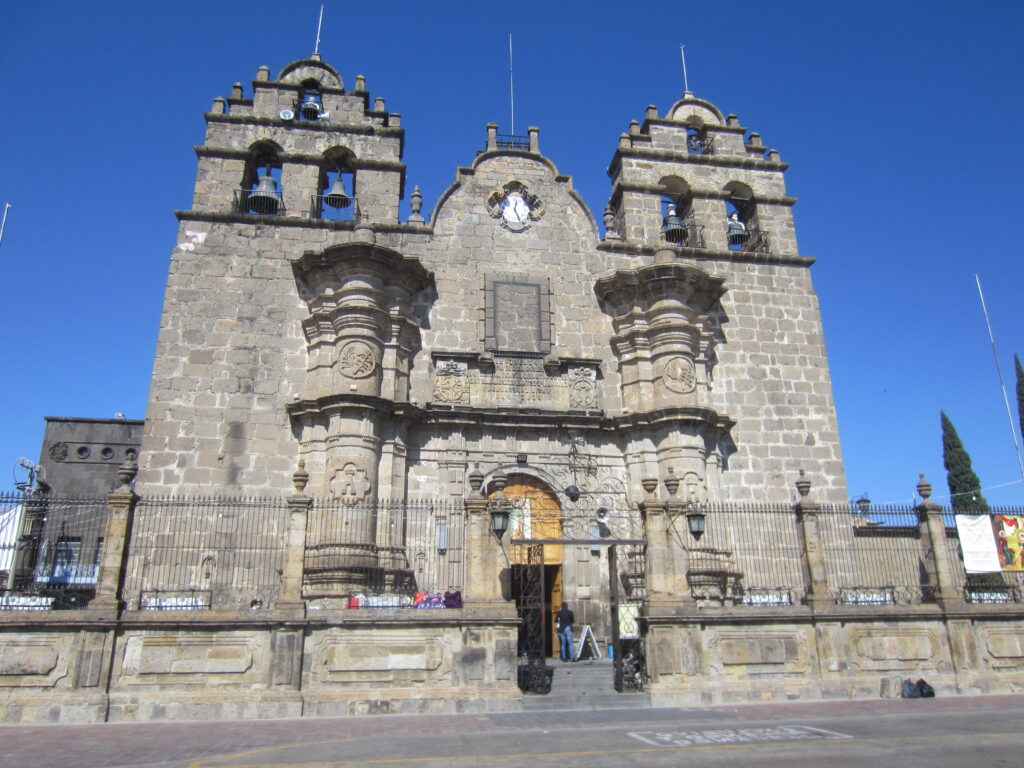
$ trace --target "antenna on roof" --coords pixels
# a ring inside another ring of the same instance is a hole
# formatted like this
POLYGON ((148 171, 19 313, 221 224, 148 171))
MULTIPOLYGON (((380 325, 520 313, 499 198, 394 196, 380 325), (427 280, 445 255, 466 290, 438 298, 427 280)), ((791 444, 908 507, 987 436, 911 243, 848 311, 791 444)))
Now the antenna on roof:
POLYGON ((685 45, 681 44, 680 46, 684 83, 684 95, 692 95, 688 85, 688 80, 685 56, 685 45))
POLYGON ((316 35, 315 47, 313 54, 313 58, 319 60, 319 49, 320 37, 323 15, 324 5, 321 4, 316 35))
POLYGON ((975 276, 981 304, 993 352, 998 377, 1007 413, 1016 456, 1022 479, 1024 481, 1024 461, 1022 461, 1020 445, 1019 445, 1013 423, 1012 415, 1007 395, 1005 383, 999 361, 996 345, 983 294, 979 276, 975 276))
POLYGON ((509 70, 510 92, 511 125, 511 134, 515 135, 514 107, 513 67, 512 44, 512 36, 510 32, 509 37, 509 70))

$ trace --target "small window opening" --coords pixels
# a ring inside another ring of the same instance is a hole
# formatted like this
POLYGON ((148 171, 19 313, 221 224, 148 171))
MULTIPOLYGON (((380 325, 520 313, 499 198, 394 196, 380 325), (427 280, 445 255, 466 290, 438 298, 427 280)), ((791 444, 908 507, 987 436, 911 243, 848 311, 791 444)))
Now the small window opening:
POLYGON ((311 121, 318 121, 326 118, 329 114, 324 111, 322 96, 320 90, 320 82, 311 79, 303 82, 296 105, 295 113, 300 120, 311 121))
POLYGON ((68 584, 74 580, 81 551, 81 539, 77 537, 61 537, 58 541, 55 550, 53 565, 50 575, 49 583, 68 584))

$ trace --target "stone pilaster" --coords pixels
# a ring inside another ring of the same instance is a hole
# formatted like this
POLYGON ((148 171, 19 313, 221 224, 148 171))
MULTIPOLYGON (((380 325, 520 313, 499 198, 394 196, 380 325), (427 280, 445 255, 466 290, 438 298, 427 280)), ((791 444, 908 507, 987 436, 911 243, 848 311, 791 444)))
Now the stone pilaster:
POLYGON ((829 595, 825 565, 823 544, 820 533, 819 518, 820 505, 807 499, 812 484, 805 476, 804 470, 800 470, 800 477, 795 484, 801 499, 793 506, 797 521, 797 528, 800 539, 802 564, 807 588, 806 602, 817 610, 833 606, 834 602, 829 595))
POLYGON ((132 490, 132 483, 138 471, 138 466, 134 461, 128 460, 118 468, 119 486, 106 495, 109 513, 104 532, 104 542, 99 571, 97 576, 96 595, 89 605, 89 609, 118 611, 125 607, 121 599, 121 593, 124 577, 126 544, 130 536, 134 512, 139 496, 132 490))
POLYGON ((668 531, 672 518, 669 512, 670 504, 658 500, 654 495, 658 482, 656 478, 646 478, 641 481, 647 496, 639 505, 644 522, 647 544, 646 575, 648 616, 669 615, 675 613, 680 603, 692 602, 685 574, 685 563, 681 571, 677 571, 674 553, 675 548, 668 531))
POLYGON ((923 500, 916 508, 921 529, 923 556, 926 562, 933 567, 928 571, 934 574, 935 601, 942 607, 962 607, 964 603, 963 595, 956 589, 946 539, 946 533, 943 507, 930 500, 932 486, 926 480, 922 472, 916 489, 923 500))
POLYGON ((464 593, 464 604, 467 608, 490 613, 508 613, 511 604, 504 597, 502 587, 502 572, 510 574, 510 568, 502 543, 491 530, 491 520, 494 512, 508 514, 510 503, 503 491, 506 479, 503 475, 493 479, 496 491, 490 500, 486 499, 481 492, 483 475, 475 469, 468 475, 471 491, 464 501, 464 507, 467 514, 467 533, 466 537, 467 557, 467 575, 464 593))
POLYGON ((283 568, 280 594, 274 607, 275 611, 286 613, 300 619, 305 613, 305 605, 302 597, 307 523, 312 500, 304 491, 309 479, 304 460, 299 460, 296 470, 292 475, 295 492, 285 499, 289 508, 289 518, 283 562, 283 568))

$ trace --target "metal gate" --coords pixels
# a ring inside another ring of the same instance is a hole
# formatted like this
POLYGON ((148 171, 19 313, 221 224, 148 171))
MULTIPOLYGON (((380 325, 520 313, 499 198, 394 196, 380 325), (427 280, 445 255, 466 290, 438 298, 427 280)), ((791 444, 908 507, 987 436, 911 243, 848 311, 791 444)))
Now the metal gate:
POLYGON ((544 544, 530 544, 522 548, 523 556, 513 569, 516 582, 517 610, 520 620, 520 653, 526 656, 526 668, 520 667, 519 684, 524 691, 542 694, 549 693, 551 685, 545 658, 545 642, 546 632, 544 566, 543 560, 544 544))
POLYGON ((611 628, 614 668, 614 687, 618 692, 643 690, 646 670, 646 661, 642 610, 645 594, 645 551, 643 546, 623 547, 609 546, 611 628))

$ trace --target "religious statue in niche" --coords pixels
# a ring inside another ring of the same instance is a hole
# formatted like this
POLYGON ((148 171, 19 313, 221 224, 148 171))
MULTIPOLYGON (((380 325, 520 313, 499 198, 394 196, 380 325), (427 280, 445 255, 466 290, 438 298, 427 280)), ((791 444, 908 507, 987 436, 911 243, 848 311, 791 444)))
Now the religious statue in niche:
POLYGON ((349 462, 339 469, 336 469, 330 483, 330 491, 332 495, 339 498, 346 504, 355 504, 365 500, 369 494, 371 487, 366 471, 358 467, 353 462, 349 462))
POLYGON ((376 355, 373 349, 368 343, 358 340, 354 340, 347 343, 342 347, 339 358, 339 370, 346 378, 357 379, 369 377, 375 370, 377 365, 376 355))
POLYGON ((569 404, 571 408, 589 409, 596 408, 596 373, 592 368, 573 368, 569 370, 569 404))
POLYGON ((696 387, 696 372, 693 362, 688 358, 681 356, 676 356, 667 363, 664 370, 664 384, 668 390, 682 394, 687 394, 694 391, 696 387))
POLYGON ((438 402, 451 403, 464 403, 468 404, 470 399, 469 394, 468 366, 463 362, 451 360, 438 362, 435 371, 434 400, 438 402))

